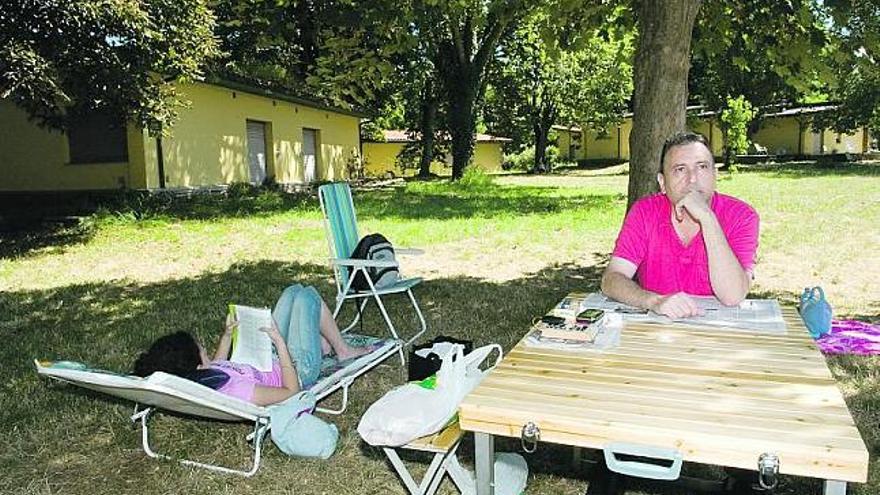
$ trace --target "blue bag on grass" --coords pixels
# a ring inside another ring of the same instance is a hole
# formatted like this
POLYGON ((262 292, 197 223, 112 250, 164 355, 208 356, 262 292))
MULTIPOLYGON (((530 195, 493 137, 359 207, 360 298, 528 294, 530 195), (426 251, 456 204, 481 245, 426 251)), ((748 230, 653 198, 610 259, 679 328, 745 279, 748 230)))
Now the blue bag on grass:
POLYGON ((832 308, 825 298, 824 291, 820 286, 810 287, 805 288, 800 298, 800 306, 799 310, 802 318, 809 331, 810 335, 815 339, 830 332, 831 328, 832 312, 832 308))
POLYGON ((271 437, 276 446, 285 453, 292 456, 329 458, 335 450, 338 438, 338 430, 334 424, 326 422, 312 414, 316 404, 316 398, 311 392, 303 391, 270 408, 271 426, 271 437))

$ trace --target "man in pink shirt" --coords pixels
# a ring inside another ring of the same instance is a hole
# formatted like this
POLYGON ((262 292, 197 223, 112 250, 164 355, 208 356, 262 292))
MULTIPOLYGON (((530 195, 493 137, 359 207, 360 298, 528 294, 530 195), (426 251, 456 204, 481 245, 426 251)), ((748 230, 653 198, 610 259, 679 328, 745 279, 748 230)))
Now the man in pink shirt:
POLYGON ((716 172, 714 159, 704 136, 693 133, 679 133, 665 141, 657 178, 662 192, 639 199, 627 214, 609 263, 603 274, 601 288, 606 295, 621 302, 674 318, 684 318, 698 315, 701 311, 691 296, 715 296, 725 305, 738 305, 749 291, 758 243, 759 219, 754 209, 743 201, 716 192, 716 172))

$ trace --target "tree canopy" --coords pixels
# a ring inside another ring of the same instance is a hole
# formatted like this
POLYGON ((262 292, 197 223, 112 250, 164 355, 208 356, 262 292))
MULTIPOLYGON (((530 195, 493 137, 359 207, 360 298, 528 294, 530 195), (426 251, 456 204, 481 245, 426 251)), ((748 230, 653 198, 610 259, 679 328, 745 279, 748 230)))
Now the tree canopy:
POLYGON ((834 72, 830 92, 832 98, 840 102, 838 110, 832 115, 827 115, 819 123, 832 125, 839 132, 847 132, 861 126, 868 126, 875 130, 880 130, 880 4, 875 0, 826 0, 824 4, 828 18, 827 23, 833 36, 833 49, 828 51, 829 62, 834 72))
POLYGON ((131 118, 152 130, 173 121, 181 101, 172 81, 187 80, 199 77, 204 63, 218 53, 214 36, 214 16, 203 0, 154 0, 147 2, 130 2, 114 0, 66 1, 43 1, 13 0, 5 3, 0 13, 0 97, 8 98, 23 108, 39 123, 56 128, 64 128, 72 114, 99 109, 123 121, 131 118))
POLYGON ((727 100, 741 95, 757 108, 784 101, 795 102, 806 96, 821 90, 830 76, 827 65, 819 55, 826 49, 828 39, 811 1, 767 2, 760 0, 740 0, 704 3, 694 27, 692 65, 689 84, 692 99, 698 100, 712 109, 724 109, 727 100))
POLYGON ((548 134, 553 124, 577 125, 587 129, 602 130, 621 119, 632 90, 631 75, 632 36, 619 31, 593 29, 589 32, 585 26, 577 26, 579 41, 570 44, 571 37, 563 26, 553 30, 544 29, 551 16, 545 12, 537 12, 524 22, 501 44, 498 63, 490 76, 490 87, 486 108, 486 118, 490 131, 513 138, 513 145, 519 149, 527 145, 535 145, 535 157, 534 170, 545 171, 549 169, 544 152, 548 142, 548 134))

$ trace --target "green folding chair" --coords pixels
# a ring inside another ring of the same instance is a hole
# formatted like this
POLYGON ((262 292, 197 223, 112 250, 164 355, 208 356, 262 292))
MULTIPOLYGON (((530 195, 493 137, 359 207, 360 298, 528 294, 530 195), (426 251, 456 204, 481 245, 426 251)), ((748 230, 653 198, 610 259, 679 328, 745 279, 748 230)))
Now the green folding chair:
MULTIPOLYGON (((375 287, 367 273, 367 268, 397 266, 397 262, 354 259, 350 257, 360 239, 358 231, 356 215, 349 184, 344 182, 338 182, 321 185, 318 191, 319 200, 325 223, 325 229, 331 254, 331 264, 337 289, 336 302, 333 315, 336 319, 344 303, 350 300, 354 301, 358 306, 354 320, 342 330, 346 332, 357 324, 366 305, 371 299, 375 301, 393 338, 400 339, 398 332, 383 303, 382 297, 391 294, 405 294, 411 303, 420 323, 420 328, 408 339, 404 341, 404 347, 409 345, 426 331, 426 321, 411 289, 421 282, 421 278, 402 278, 393 284, 379 288, 375 287), (354 290, 351 286, 357 272, 362 272, 369 286, 368 290, 354 290)), ((395 254, 422 254, 421 250, 395 248, 395 254)), ((404 359, 403 347, 399 352, 402 363, 404 359)))

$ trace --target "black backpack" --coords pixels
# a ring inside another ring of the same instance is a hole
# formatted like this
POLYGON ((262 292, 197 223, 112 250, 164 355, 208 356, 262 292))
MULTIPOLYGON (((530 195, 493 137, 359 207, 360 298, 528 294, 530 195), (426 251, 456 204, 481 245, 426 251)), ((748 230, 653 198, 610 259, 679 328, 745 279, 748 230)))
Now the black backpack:
MULTIPOLYGON (((350 258, 378 261, 396 261, 393 246, 383 235, 377 233, 367 235, 360 240, 352 253, 350 258)), ((366 270, 376 288, 382 288, 393 284, 398 281, 400 277, 398 267, 367 267, 366 270)), ((362 271, 358 271, 352 283, 351 288, 357 291, 370 290, 362 271)))

